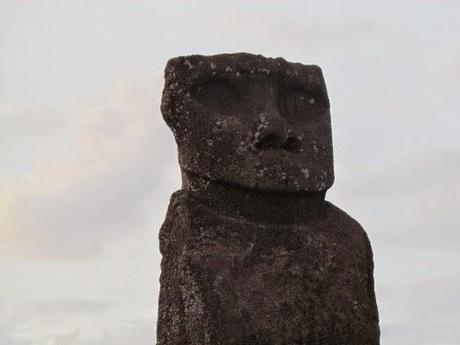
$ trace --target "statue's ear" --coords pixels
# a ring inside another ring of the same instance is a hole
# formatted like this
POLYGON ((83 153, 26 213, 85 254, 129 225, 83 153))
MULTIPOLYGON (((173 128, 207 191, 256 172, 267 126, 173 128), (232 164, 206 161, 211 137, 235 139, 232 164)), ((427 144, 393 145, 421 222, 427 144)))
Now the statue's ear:
POLYGON ((328 107, 330 107, 330 104, 327 90, 325 80, 323 74, 323 73, 320 67, 316 65, 310 65, 309 68, 312 72, 308 75, 308 79, 309 83, 313 84, 314 88, 316 88, 319 93, 320 96, 323 100, 324 104, 328 107))
POLYGON ((167 63, 164 74, 165 82, 161 104, 161 111, 165 121, 173 130, 177 129, 177 125, 180 121, 181 112, 184 108, 184 104, 187 100, 187 95, 192 86, 198 82, 206 73, 203 73, 203 62, 201 61, 204 57, 197 55, 191 56, 183 56, 170 59, 167 63))
POLYGON ((172 94, 169 90, 165 89, 163 91, 160 108, 162 114, 165 121, 168 125, 170 127, 174 126, 175 121, 174 120, 174 98, 172 94))
POLYGON ((164 74, 165 83, 162 96, 161 104, 160 108, 164 119, 167 124, 174 131, 177 120, 177 114, 175 110, 175 99, 177 95, 177 90, 179 87, 179 83, 177 73, 177 58, 169 60, 166 66, 164 74))

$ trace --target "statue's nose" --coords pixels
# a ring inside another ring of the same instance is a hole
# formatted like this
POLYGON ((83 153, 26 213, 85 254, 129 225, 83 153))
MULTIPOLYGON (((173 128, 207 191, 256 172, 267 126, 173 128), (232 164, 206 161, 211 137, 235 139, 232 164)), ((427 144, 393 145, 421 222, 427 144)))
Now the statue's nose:
POLYGON ((276 109, 272 109, 258 114, 259 119, 254 136, 254 143, 257 148, 278 148, 293 149, 297 147, 299 143, 298 138, 298 134, 294 127, 286 121, 276 109))

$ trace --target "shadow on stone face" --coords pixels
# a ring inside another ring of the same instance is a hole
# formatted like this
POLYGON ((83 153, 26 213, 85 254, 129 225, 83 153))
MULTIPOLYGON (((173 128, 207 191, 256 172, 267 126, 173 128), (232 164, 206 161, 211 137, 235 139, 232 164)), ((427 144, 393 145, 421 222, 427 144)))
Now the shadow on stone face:
POLYGON ((190 345, 206 344, 237 345, 251 344, 372 345, 379 344, 378 316, 374 292, 372 251, 366 233, 354 219, 324 199, 326 191, 333 183, 332 145, 328 96, 320 68, 247 54, 226 54, 207 57, 203 56, 178 57, 169 61, 165 73, 166 82, 162 102, 162 114, 176 137, 183 180, 182 189, 173 194, 165 221, 160 231, 160 249, 163 256, 157 337, 159 345, 185 344, 190 345))

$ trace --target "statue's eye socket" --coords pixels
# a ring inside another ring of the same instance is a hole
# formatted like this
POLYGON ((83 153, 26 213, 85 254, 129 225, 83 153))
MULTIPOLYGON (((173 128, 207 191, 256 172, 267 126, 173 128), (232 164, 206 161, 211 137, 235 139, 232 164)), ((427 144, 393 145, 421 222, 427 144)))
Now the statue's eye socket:
POLYGON ((296 120, 303 120, 301 121, 312 119, 321 114, 328 106, 327 102, 321 94, 316 92, 308 92, 300 89, 298 90, 291 90, 280 95, 280 107, 283 114, 286 118, 296 120))
POLYGON ((211 108, 218 111, 225 111, 232 107, 236 106, 240 99, 238 91, 234 86, 227 81, 223 80, 213 80, 195 87, 191 91, 192 98, 196 101, 207 107, 211 108))
POLYGON ((288 102, 293 106, 299 109, 306 108, 308 109, 310 105, 314 105, 316 102, 315 98, 313 95, 301 93, 294 93, 288 96, 288 102))

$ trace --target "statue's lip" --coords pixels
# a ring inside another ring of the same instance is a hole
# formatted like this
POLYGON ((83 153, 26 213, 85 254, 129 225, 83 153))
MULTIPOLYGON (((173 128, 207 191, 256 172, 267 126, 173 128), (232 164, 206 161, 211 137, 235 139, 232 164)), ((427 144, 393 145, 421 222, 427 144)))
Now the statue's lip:
POLYGON ((246 192, 265 194, 276 195, 308 195, 327 192, 325 190, 315 190, 295 189, 291 189, 285 190, 278 188, 260 187, 260 183, 257 182, 244 184, 229 180, 220 179, 214 178, 204 175, 202 175, 186 169, 182 169, 184 173, 186 181, 191 182, 195 182, 200 180, 207 182, 207 186, 211 185, 218 187, 230 188, 246 192))
POLYGON ((269 146, 265 146, 265 147, 256 148, 255 150, 252 150, 258 154, 260 154, 272 152, 285 152, 290 154, 290 155, 294 154, 298 154, 301 153, 300 148, 284 147, 269 146))

